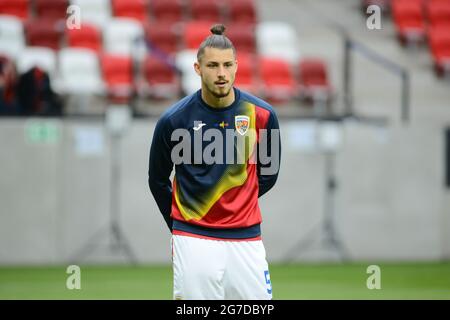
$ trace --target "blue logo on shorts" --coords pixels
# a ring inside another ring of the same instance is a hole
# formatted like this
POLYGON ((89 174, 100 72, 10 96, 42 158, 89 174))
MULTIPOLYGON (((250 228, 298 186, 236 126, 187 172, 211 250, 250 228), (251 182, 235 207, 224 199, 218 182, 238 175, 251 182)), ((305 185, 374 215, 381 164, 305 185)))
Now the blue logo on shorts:
POLYGON ((268 294, 272 294, 272 287, 270 279, 270 275, 268 270, 267 270, 265 271, 264 272, 265 278, 267 286, 268 286, 267 288, 267 292, 268 294))

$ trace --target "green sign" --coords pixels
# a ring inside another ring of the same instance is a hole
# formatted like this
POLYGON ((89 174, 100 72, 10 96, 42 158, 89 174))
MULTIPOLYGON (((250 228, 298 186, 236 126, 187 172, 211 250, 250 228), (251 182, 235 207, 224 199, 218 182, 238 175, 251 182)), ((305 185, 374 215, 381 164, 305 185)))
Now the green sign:
POLYGON ((30 143, 37 144, 54 144, 59 142, 61 134, 60 126, 58 122, 52 121, 46 121, 30 120, 25 127, 25 136, 26 140, 30 143))

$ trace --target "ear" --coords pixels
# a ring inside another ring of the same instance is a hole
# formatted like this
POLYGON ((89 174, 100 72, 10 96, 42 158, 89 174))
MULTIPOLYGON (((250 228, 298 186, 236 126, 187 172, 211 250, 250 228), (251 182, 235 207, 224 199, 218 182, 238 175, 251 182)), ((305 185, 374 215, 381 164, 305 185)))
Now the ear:
POLYGON ((194 65, 194 69, 196 73, 200 76, 201 76, 201 71, 199 62, 195 62, 194 65))

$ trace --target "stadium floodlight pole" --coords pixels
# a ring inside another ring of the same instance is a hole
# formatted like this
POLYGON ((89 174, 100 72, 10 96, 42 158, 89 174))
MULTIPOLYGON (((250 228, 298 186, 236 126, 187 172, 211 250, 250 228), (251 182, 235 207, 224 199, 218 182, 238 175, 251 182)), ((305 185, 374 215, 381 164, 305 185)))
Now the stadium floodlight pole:
POLYGON ((121 146, 121 140, 126 129, 128 127, 131 116, 131 112, 128 105, 121 105, 119 106, 109 106, 106 113, 106 126, 110 135, 111 149, 110 180, 110 221, 106 228, 102 228, 95 233, 81 249, 72 261, 77 262, 81 261, 92 252, 100 245, 100 239, 106 235, 109 241, 108 249, 112 253, 116 253, 123 251, 131 264, 136 264, 137 260, 135 255, 120 226, 120 198, 121 176, 120 152, 121 146))

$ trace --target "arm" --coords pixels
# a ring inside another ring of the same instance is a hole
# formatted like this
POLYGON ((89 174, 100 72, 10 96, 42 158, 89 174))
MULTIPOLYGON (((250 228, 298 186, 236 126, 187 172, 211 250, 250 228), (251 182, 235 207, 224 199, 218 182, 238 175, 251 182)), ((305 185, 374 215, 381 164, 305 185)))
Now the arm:
POLYGON ((149 162, 148 181, 150 190, 169 229, 172 230, 171 208, 172 204, 172 188, 170 179, 170 175, 173 168, 173 163, 171 159, 171 145, 170 138, 171 132, 168 125, 168 119, 164 117, 158 121, 155 129, 150 150, 149 162))
POLYGON ((281 158, 281 141, 279 131, 279 125, 278 120, 275 114, 271 113, 267 126, 267 134, 265 139, 262 135, 259 144, 258 149, 263 148, 262 152, 258 150, 258 157, 257 168, 259 187, 258 197, 260 197, 271 189, 274 185, 278 177, 279 169, 281 158), (277 132, 271 132, 273 128, 277 132), (277 139, 273 143, 272 139, 277 139))

